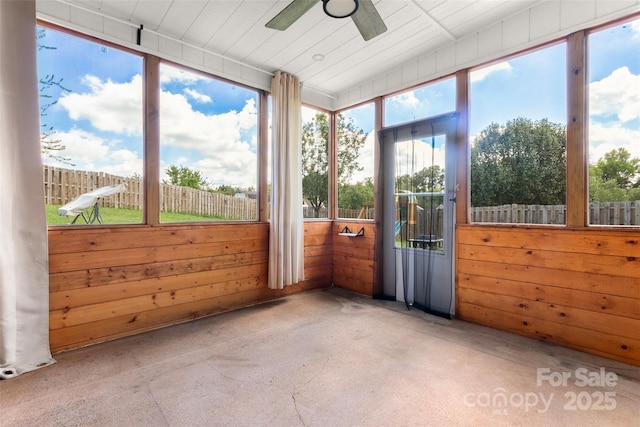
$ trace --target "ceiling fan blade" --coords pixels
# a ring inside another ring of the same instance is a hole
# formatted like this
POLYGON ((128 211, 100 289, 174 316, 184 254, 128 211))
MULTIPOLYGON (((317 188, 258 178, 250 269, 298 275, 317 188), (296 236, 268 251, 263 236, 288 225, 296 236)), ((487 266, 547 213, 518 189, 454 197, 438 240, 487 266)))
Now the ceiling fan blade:
POLYGON ((355 24, 365 41, 367 41, 383 33, 387 30, 386 26, 372 2, 372 0, 359 0, 359 6, 357 11, 351 16, 355 24))
POLYGON ((268 22, 265 26, 268 28, 279 30, 285 30, 308 11, 308 10, 321 0, 293 0, 289 5, 284 8, 281 12, 268 22))

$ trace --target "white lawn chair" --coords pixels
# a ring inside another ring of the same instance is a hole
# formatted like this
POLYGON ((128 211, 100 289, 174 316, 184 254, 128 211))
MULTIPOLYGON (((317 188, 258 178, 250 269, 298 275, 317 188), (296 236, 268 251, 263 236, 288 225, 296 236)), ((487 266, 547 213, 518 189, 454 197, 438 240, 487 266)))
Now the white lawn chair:
POLYGON ((103 197, 109 196, 126 190, 126 182, 121 184, 106 186, 83 194, 58 209, 58 216, 76 216, 70 224, 75 224, 79 217, 82 217, 87 224, 103 223, 99 208, 99 199, 103 197))

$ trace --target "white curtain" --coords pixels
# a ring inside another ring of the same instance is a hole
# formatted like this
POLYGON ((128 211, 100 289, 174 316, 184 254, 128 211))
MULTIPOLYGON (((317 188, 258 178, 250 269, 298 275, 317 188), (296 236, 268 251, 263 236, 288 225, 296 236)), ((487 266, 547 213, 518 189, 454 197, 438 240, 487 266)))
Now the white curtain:
POLYGON ((278 71, 272 81, 272 173, 269 262, 269 288, 278 289, 304 280, 304 231, 301 167, 302 163, 301 156, 302 145, 301 138, 301 89, 299 80, 294 76, 278 71))
POLYGON ((0 207, 0 378, 10 378, 25 372, 53 363, 49 347, 48 312, 49 296, 47 230, 45 212, 40 137, 37 72, 36 67, 36 16, 34 0, 20 1, 0 1, 0 194, 2 203, 0 207))

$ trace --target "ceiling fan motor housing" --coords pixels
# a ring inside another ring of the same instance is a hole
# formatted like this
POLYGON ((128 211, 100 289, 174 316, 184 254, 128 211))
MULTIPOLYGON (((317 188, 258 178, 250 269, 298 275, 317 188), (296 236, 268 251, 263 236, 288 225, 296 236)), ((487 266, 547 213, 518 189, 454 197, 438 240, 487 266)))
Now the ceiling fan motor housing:
MULTIPOLYGON (((387 27, 373 4, 373 0, 322 0, 324 12, 329 16, 335 18, 342 18, 351 17, 358 30, 365 42, 387 31, 387 27)), ((292 0, 292 2, 266 24, 267 28, 283 31, 285 30, 317 4, 321 0, 292 0)))
POLYGON ((358 9, 359 4, 358 0, 323 0, 323 9, 326 14, 331 17, 336 18, 346 18, 354 14, 358 9))

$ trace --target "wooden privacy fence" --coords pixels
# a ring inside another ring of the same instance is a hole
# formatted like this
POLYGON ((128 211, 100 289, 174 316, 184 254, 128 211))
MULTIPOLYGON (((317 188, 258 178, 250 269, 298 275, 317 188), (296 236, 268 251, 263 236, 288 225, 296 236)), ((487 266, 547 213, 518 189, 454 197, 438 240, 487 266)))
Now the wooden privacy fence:
POLYGON ((548 224, 565 224, 565 205, 525 205, 512 204, 507 205, 484 207, 471 207, 471 222, 506 223, 548 224))
MULTIPOLYGON (((471 207, 471 222, 496 223, 555 224, 560 225, 565 224, 566 209, 564 205, 524 205, 513 204, 508 205, 485 207, 471 207)), ((640 225, 640 201, 622 201, 620 202, 590 202, 589 207, 589 224, 594 225, 631 225, 636 226, 640 225)))
POLYGON ((198 190, 186 187, 165 184, 161 184, 161 211, 174 212, 192 213, 205 216, 212 216, 242 220, 257 220, 257 200, 244 197, 240 198, 218 193, 198 190))
POLYGON ((101 172, 73 170, 44 165, 44 180, 45 204, 63 205, 83 194, 105 186, 125 183, 128 189, 124 192, 100 199, 100 205, 104 207, 112 207, 128 209, 143 209, 143 185, 142 180, 135 178, 126 178, 101 172))
MULTIPOLYGON (((44 166, 45 204, 63 205, 83 194, 101 187, 123 183, 127 185, 126 191, 100 199, 100 205, 104 207, 113 207, 127 209, 143 209, 143 181, 138 178, 129 178, 100 172, 73 170, 49 166, 44 166)), ((257 218, 257 200, 248 198, 240 198, 191 188, 165 184, 160 184, 161 205, 160 210, 168 212, 190 213, 198 215, 222 217, 243 220, 253 220, 257 218)))
POLYGON ((623 202, 604 202, 590 203, 589 210, 589 214, 590 224, 595 225, 640 225, 640 201, 625 201, 623 202))
MULTIPOLYGON (((124 177, 101 172, 73 170, 49 166, 44 166, 45 204, 63 205, 83 194, 101 187, 126 183, 127 191, 101 199, 100 206, 130 209, 143 209, 143 184, 141 179, 124 177)), ((161 210, 167 212, 192 213, 197 215, 222 217, 243 220, 252 220, 257 218, 257 200, 248 198, 239 198, 218 193, 165 184, 160 184, 161 210)), ((515 223, 538 224, 565 224, 565 205, 525 205, 511 204, 509 205, 471 208, 471 221, 478 223, 515 223)), ((593 202, 589 204, 589 217, 591 225, 627 225, 640 226, 640 201, 623 201, 619 202, 593 202)), ((361 210, 339 209, 338 218, 361 218, 361 210)), ((310 208, 305 210, 305 218, 314 217, 314 212, 310 208)), ((320 217, 326 218, 326 208, 320 211, 320 217)), ((365 218, 369 219, 373 213, 373 209, 369 209, 365 218)))

